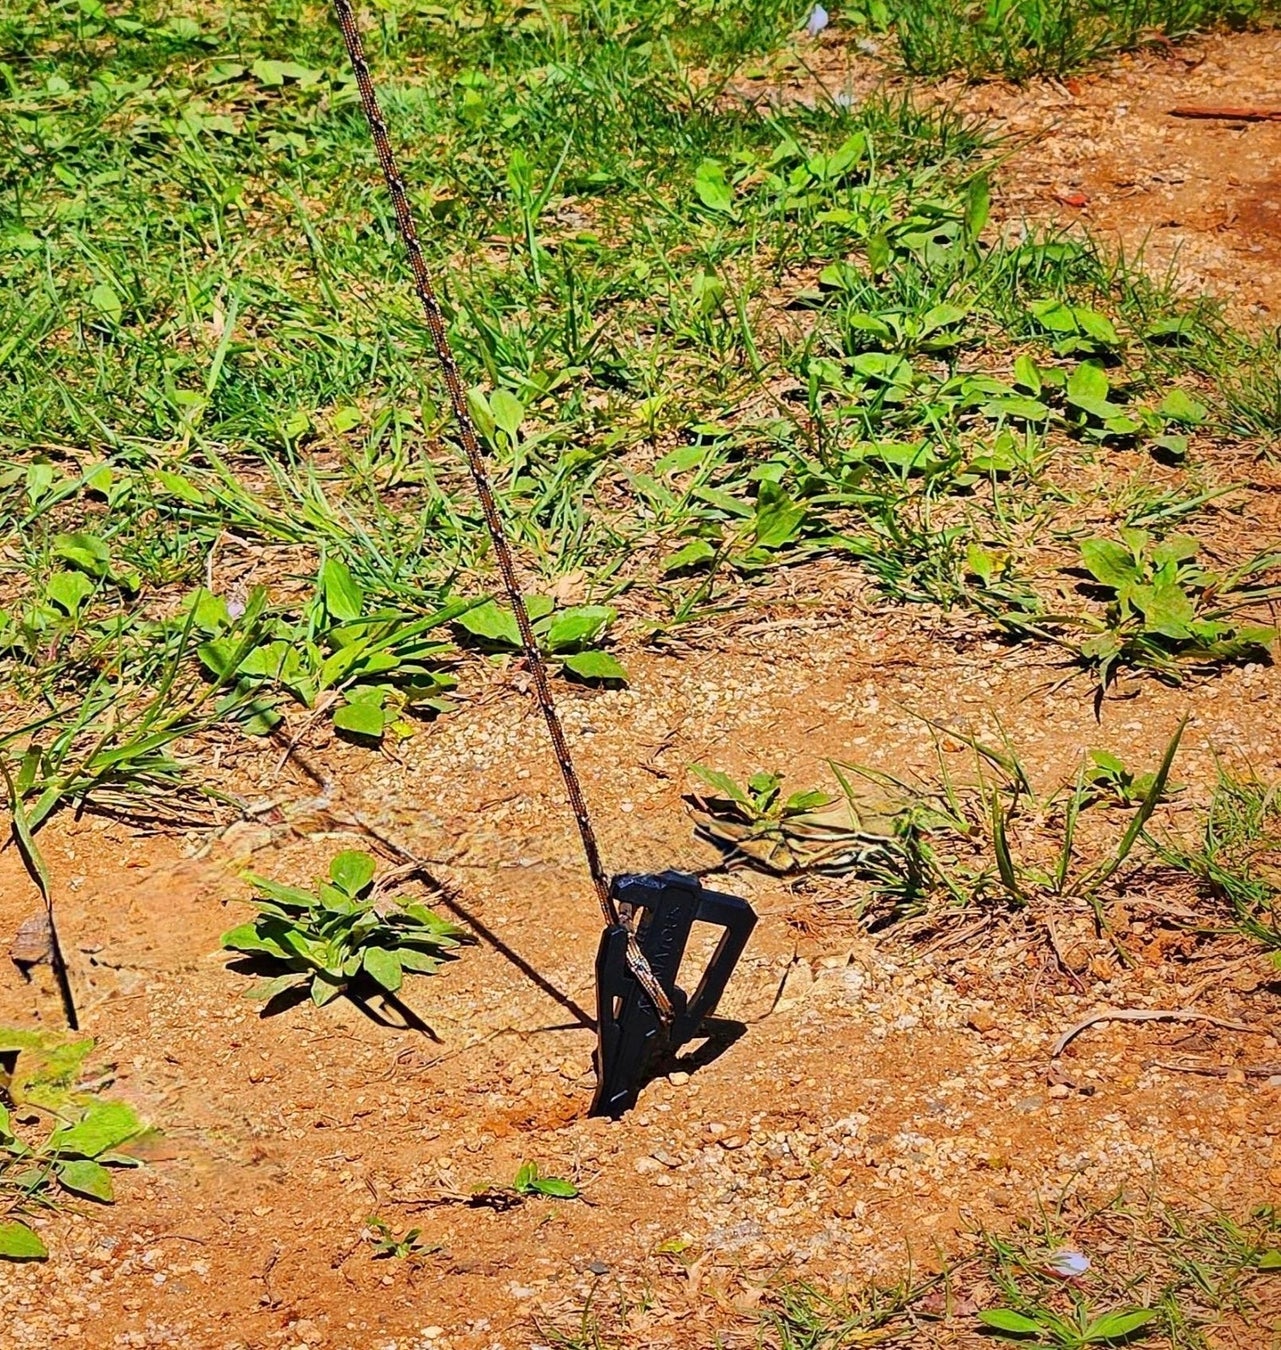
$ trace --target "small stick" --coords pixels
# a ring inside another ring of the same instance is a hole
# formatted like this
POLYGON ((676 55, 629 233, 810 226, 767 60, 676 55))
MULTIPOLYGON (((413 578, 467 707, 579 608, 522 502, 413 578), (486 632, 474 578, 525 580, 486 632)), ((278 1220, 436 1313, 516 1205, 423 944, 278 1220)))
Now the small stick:
POLYGON ((1168 115, 1188 119, 1243 121, 1248 122, 1281 121, 1281 109, 1274 109, 1240 106, 1183 105, 1169 110, 1168 115))
POLYGON ((1146 1009, 1103 1009, 1092 1014, 1071 1028, 1060 1037, 1052 1052, 1051 1058, 1058 1058, 1070 1042, 1083 1031, 1098 1023, 1109 1021, 1129 1021, 1134 1022, 1159 1020, 1204 1021, 1233 1031, 1263 1033, 1265 1029, 1227 1020, 1191 1009, 1168 1010, 1146 1009))

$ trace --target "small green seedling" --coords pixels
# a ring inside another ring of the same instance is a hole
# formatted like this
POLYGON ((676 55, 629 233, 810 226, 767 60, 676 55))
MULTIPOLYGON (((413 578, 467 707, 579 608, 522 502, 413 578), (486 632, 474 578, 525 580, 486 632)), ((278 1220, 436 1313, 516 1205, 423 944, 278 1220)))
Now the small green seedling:
POLYGON ((794 793, 785 798, 781 796, 782 775, 766 772, 754 773, 743 787, 726 773, 709 769, 700 764, 690 764, 690 772, 718 791, 722 798, 732 802, 753 826, 763 832, 775 827, 785 820, 818 809, 831 803, 832 796, 817 788, 794 793))
POLYGON ((421 1229, 411 1228, 398 1237, 386 1221, 376 1216, 366 1218, 363 1238, 374 1247, 372 1259, 419 1259, 439 1249, 421 1241, 421 1229))
POLYGON ((556 1199, 573 1199, 578 1197, 581 1192, 573 1184, 560 1178, 542 1174, 538 1164, 533 1162, 524 1162, 515 1177, 512 1188, 517 1195, 525 1197, 537 1195, 556 1199))
POLYGON ((287 972, 265 980, 246 995, 262 1002, 290 992, 308 990, 314 1005, 321 1006, 361 985, 394 993, 400 990, 405 973, 431 974, 468 935, 418 902, 407 904, 386 899, 375 891, 375 859, 362 851, 344 851, 331 861, 327 880, 317 882, 315 891, 304 891, 255 876, 248 878, 257 892, 258 917, 223 934, 222 947, 285 966, 287 972))
MULTIPOLYGON (((1086 781, 1094 788, 1100 799, 1107 799, 1117 806, 1131 807, 1140 805, 1151 792, 1157 777, 1156 772, 1136 773, 1128 768, 1122 759, 1109 751, 1094 749, 1089 752, 1090 767, 1085 772, 1086 781)), ((1165 784, 1161 799, 1165 800, 1182 790, 1178 786, 1165 784)))

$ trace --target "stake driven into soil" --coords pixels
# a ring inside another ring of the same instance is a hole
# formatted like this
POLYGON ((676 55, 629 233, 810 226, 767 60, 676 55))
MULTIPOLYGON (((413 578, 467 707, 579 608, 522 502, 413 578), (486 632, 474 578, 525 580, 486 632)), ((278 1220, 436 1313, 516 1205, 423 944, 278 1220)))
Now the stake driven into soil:
MULTIPOLYGON (((516 620, 524 655, 578 828, 595 893, 608 926, 630 925, 630 913, 621 913, 604 870, 586 802, 550 688, 546 668, 533 631, 485 463, 485 457, 468 408, 461 375, 451 347, 441 307, 425 263, 406 189, 398 170, 372 80, 355 15, 348 0, 332 0, 357 83, 363 109, 386 185, 391 197, 399 234, 404 245, 435 351, 442 368, 456 424, 495 553, 503 583, 516 620)), ((667 1022, 672 1016, 671 1004, 632 936, 628 944, 628 966, 667 1022)))

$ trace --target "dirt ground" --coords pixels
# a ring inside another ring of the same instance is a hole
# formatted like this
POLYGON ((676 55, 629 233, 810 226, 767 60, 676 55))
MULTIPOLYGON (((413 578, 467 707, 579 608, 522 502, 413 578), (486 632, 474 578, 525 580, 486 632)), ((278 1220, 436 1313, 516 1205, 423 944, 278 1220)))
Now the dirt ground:
MULTIPOLYGON (((927 1265, 974 1224, 998 1225, 1034 1197, 1100 1196, 1117 1187, 1155 1188, 1226 1208, 1281 1195, 1281 1084, 1174 1073, 1155 1066, 1195 1052, 1223 1065, 1276 1059, 1276 995, 1259 960, 1165 962, 1155 935, 1166 897, 1131 908, 1137 965, 1127 973, 1094 952, 1075 990, 1035 936, 1002 926, 928 953, 868 937, 839 917, 839 885, 808 888, 740 871, 731 881, 763 918, 723 1011, 748 1027, 714 1062, 651 1084, 635 1112, 616 1124, 584 1117, 590 1094, 590 972, 598 928, 533 709, 501 689, 411 742, 405 761, 368 772, 366 755, 334 741, 315 750, 333 776, 329 806, 317 809, 315 785, 258 751, 239 751, 279 809, 277 824, 238 824, 218 842, 145 838, 91 818, 46 835, 85 1023, 119 1073, 117 1090, 164 1127, 173 1156, 125 1178, 118 1206, 52 1220, 50 1264, 5 1272, 10 1345, 519 1347, 541 1343, 535 1319, 569 1315, 599 1283, 598 1302, 649 1291, 633 1329, 646 1345, 703 1345, 709 1323, 728 1330, 777 1271, 891 1275, 909 1255, 927 1265), (216 938, 242 916, 231 862, 301 880, 335 849, 362 841, 357 819, 439 866, 483 943, 408 997, 429 1032, 378 1026, 345 1002, 264 1019, 234 998, 216 938), (588 1202, 533 1201, 507 1213, 414 1202, 511 1175, 525 1158, 579 1182, 588 1202), (1053 1039, 1092 1009, 1127 1006, 1198 1010, 1258 1028, 1254 1034, 1184 1023, 1097 1025, 1052 1064, 1053 1039), (420 1227, 436 1251, 419 1269, 373 1260, 358 1235, 369 1214, 420 1227)), ((636 659, 633 690, 572 697, 565 706, 614 867, 706 867, 714 858, 692 839, 680 802, 684 764, 704 756, 737 773, 788 754, 795 784, 820 780, 824 756, 926 769, 933 749, 912 708, 984 731, 992 710, 1020 709, 1028 767, 1045 782, 1070 772, 1079 747, 1103 740, 1150 764, 1182 711, 1194 713, 1180 777, 1206 782, 1211 750, 1248 757, 1265 776, 1281 772, 1281 682, 1273 669, 1233 671, 1214 684, 1177 692, 1145 684, 1138 699, 1108 706, 1101 730, 1077 690, 1050 690, 1051 671, 981 649, 954 653, 874 618, 838 619, 839 595, 802 618, 765 618, 731 635, 721 652, 636 659)), ((11 932, 32 902, 11 852, 4 855, 0 927, 11 932)), ((2 1018, 31 1017, 30 991, 5 969, 2 1018)), ((1089 933, 1083 915, 1067 915, 1060 941, 1089 933)))
MULTIPOLYGON (((1117 931, 1136 960, 1127 970, 1093 939, 1086 913, 1065 912, 1057 939, 1071 976, 1039 935, 1014 923, 961 920, 926 943, 868 935, 854 917, 854 883, 780 880, 744 870, 708 880, 752 900, 762 919, 721 1011, 746 1029, 716 1057, 655 1080, 623 1121, 590 1120, 592 965, 600 928, 537 713, 504 671, 469 670, 470 703, 408 741, 399 760, 372 757, 317 730, 304 749, 323 786, 269 746, 229 740, 221 768, 263 812, 221 833, 143 835, 104 819, 58 820, 43 833, 81 1015, 122 1095, 165 1131, 166 1155, 120 1180, 118 1205, 60 1210, 42 1224, 53 1259, 2 1271, 0 1346, 505 1350, 551 1344, 588 1301, 626 1326, 630 1345, 681 1347, 751 1344, 762 1289, 781 1272, 839 1283, 939 1263, 964 1235, 1069 1195, 1083 1204, 1126 1188, 1232 1210, 1281 1199, 1281 1079, 1245 1076, 1243 1066, 1278 1060, 1279 991, 1262 959, 1221 941, 1166 959, 1171 894, 1132 897, 1117 931), (304 882, 340 847, 376 847, 379 836, 425 860, 480 945, 406 995, 426 1030, 372 1020, 346 1001, 262 1018, 217 948, 219 933, 248 916, 237 868, 304 882), (504 1212, 436 1201, 486 1182, 508 1182, 525 1159, 580 1185, 583 1201, 532 1200, 504 1212), (1092 1011, 1135 1007, 1203 1012, 1248 1031, 1203 1021, 1101 1022, 1052 1060, 1055 1039, 1092 1011), (369 1215, 422 1231, 422 1261, 377 1261, 360 1233, 369 1215), (1189 1062, 1230 1070, 1216 1077, 1161 1067, 1189 1062)), ((762 594, 750 617, 686 653, 629 653, 630 690, 563 693, 565 715, 613 870, 710 869, 717 855, 695 840, 681 798, 691 760, 740 774, 774 767, 797 789, 826 779, 826 758, 929 773, 935 750, 919 712, 976 733, 1010 725, 1033 778, 1046 785, 1072 774, 1084 747, 1103 745, 1150 767, 1185 712, 1191 718, 1176 777, 1202 802, 1219 754, 1281 777, 1281 674, 1251 666, 1178 690, 1139 680, 1094 715, 1086 687, 1045 662, 910 615, 867 610, 848 573, 815 567, 762 594)), ((1281 309, 1277 203, 1281 124, 1188 123, 1165 116, 1175 103, 1265 101, 1281 35, 1216 38, 1061 87, 965 94, 1019 133, 1055 120, 1053 134, 1022 156, 1024 196, 1006 207, 1085 223, 1146 249, 1145 259, 1263 316, 1281 309)), ((58 1022, 56 999, 0 962, 0 1023, 58 1022)), ((0 853, 0 933, 13 933, 36 900, 13 849, 0 853)))
MULTIPOLYGON (((1012 158, 1000 177, 998 207, 1008 221, 1034 220, 1087 228, 1159 277, 1172 274, 1182 292, 1222 298, 1236 320, 1253 329, 1277 325, 1281 306, 1281 119, 1253 121, 1238 117, 1199 119, 1172 115, 1175 108, 1281 111, 1276 71, 1281 60, 1281 33, 1264 31, 1204 36, 1166 49, 1121 56, 1103 68, 1061 81, 1042 81, 1019 87, 993 82, 971 87, 945 81, 932 86, 933 95, 976 115, 1008 136, 1012 158)), ((859 100, 885 81, 880 56, 833 37, 790 73, 792 87, 804 96, 859 100)), ((760 86, 739 92, 757 102, 768 96, 760 86)))

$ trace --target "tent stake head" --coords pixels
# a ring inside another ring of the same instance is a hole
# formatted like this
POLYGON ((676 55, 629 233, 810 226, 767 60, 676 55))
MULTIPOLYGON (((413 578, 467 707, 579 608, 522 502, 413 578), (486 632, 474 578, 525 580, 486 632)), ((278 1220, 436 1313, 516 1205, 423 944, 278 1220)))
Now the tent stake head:
POLYGON ((696 879, 673 871, 655 875, 627 875, 616 878, 611 889, 620 910, 633 916, 637 943, 672 1004, 673 1018, 666 1024, 627 966, 628 930, 621 923, 604 929, 596 964, 598 1041, 595 1059, 597 1087, 590 1114, 616 1118, 631 1108, 653 1067, 700 1033, 704 1021, 714 1012, 757 920, 750 905, 735 897, 705 890, 696 879), (688 996, 676 983, 693 924, 702 923, 721 929, 720 940, 694 992, 688 996))

